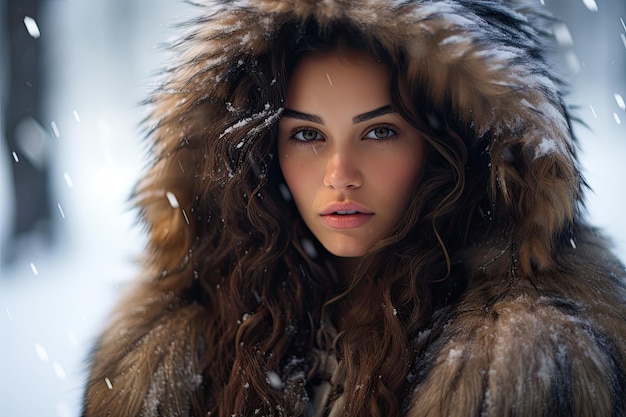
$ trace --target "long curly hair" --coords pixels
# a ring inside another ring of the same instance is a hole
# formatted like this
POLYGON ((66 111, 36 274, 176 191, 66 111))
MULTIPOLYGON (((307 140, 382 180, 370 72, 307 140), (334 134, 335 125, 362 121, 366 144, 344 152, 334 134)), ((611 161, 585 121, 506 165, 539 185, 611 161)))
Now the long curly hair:
POLYGON ((301 415, 306 411, 307 381, 313 378, 320 361, 312 348, 334 351, 345 374, 344 386, 334 388, 344 396, 344 416, 393 416, 401 409, 413 356, 410 343, 438 308, 443 306, 463 288, 462 271, 458 271, 461 249, 470 244, 475 228, 489 222, 490 201, 484 201, 489 179, 486 138, 477 139, 450 104, 434 105, 427 99, 429 85, 416 73, 411 73, 404 51, 355 27, 339 24, 324 28, 313 22, 287 23, 275 36, 273 49, 265 54, 242 59, 228 75, 228 102, 215 102, 208 96, 204 105, 212 107, 217 117, 204 127, 204 136, 185 138, 181 146, 203 155, 203 163, 197 167, 193 213, 195 247, 180 260, 182 268, 164 273, 163 279, 180 274, 190 276, 187 297, 206 306, 208 320, 204 335, 207 348, 202 363, 205 397, 196 399, 196 410, 209 409, 213 415, 249 415, 258 409, 259 415, 301 415), (429 148, 422 178, 411 197, 408 208, 391 234, 370 249, 351 276, 342 276, 333 268, 331 255, 318 244, 301 219, 287 189, 278 164, 276 148, 277 126, 284 103, 290 74, 302 55, 342 47, 369 54, 390 67, 392 104, 402 117, 420 131, 429 148), (322 324, 327 317, 340 331, 333 337, 322 324))

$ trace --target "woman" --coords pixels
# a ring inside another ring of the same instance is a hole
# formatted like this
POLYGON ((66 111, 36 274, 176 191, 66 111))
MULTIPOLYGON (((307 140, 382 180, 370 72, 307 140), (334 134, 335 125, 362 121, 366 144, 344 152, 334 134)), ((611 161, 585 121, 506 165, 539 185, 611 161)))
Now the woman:
POLYGON ((559 91, 559 82, 542 57, 542 12, 520 3, 513 9, 492 1, 325 2, 263 0, 220 4, 195 21, 191 31, 176 47, 181 54, 165 85, 152 97, 154 161, 135 193, 149 236, 144 277, 129 293, 93 351, 84 408, 84 416, 255 416, 538 416, 605 416, 626 415, 626 323, 624 269, 599 234, 586 223, 582 214, 583 182, 576 160, 570 122, 559 91))

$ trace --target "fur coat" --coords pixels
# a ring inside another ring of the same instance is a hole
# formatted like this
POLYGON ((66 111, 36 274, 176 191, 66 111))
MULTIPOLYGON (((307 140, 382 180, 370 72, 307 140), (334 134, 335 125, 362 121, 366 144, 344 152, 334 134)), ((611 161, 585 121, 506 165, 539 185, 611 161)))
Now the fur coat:
MULTIPOLYGON (((232 77, 245 60, 262 55, 273 47, 273 34, 286 25, 316 20, 321 27, 340 21, 372 34, 380 43, 400 47, 409 56, 408 71, 427 81, 429 98, 435 103, 448 101, 453 111, 468 124, 478 142, 466 146, 482 148, 488 181, 482 192, 492 204, 483 215, 492 219, 495 226, 474 232, 459 261, 468 283, 459 297, 439 310, 414 341, 415 360, 406 379, 410 388, 401 408, 405 416, 626 416, 626 273, 602 236, 585 222, 582 205, 585 185, 579 170, 569 116, 563 102, 560 81, 543 58, 544 40, 549 23, 539 2, 484 0, 255 0, 221 1, 199 7, 199 16, 187 26, 188 32, 173 48, 178 55, 162 86, 152 97, 153 114, 148 121, 154 159, 137 188, 136 200, 149 237, 145 258, 145 275, 124 298, 92 352, 83 416, 188 416, 204 402, 206 352, 215 347, 204 333, 206 317, 202 302, 190 302, 188 282, 203 280, 190 265, 208 255, 195 253, 198 221, 193 211, 203 177, 195 169, 204 155, 192 146, 208 124, 230 128, 220 117, 232 100, 232 77)), ((262 111, 255 114, 269 125, 277 121, 262 111)))

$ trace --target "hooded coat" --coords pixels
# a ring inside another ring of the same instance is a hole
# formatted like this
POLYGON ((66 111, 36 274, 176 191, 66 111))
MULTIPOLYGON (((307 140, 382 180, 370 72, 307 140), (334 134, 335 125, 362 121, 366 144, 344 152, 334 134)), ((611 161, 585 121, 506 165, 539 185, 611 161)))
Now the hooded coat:
MULTIPOLYGON (((154 158, 137 187, 136 199, 148 236, 144 276, 130 289, 92 352, 83 416, 206 416, 216 391, 206 369, 212 350, 237 348, 219 345, 216 328, 207 326, 207 306, 216 299, 219 285, 203 285, 221 271, 202 271, 198 264, 221 255, 203 250, 198 200, 213 177, 198 169, 209 155, 197 142, 227 140, 230 129, 248 128, 254 134, 271 130, 281 113, 263 97, 247 100, 251 107, 241 114, 234 110, 237 73, 254 70, 254 61, 273 49, 277 33, 289 26, 297 39, 299 28, 313 21, 321 28, 347 24, 389 49, 404 52, 407 73, 423 82, 429 102, 449 110, 472 132, 467 137, 467 149, 480 155, 468 169, 482 173, 480 187, 471 187, 471 196, 490 203, 480 214, 485 223, 468 226, 447 280, 464 282, 458 294, 439 306, 411 343, 413 352, 399 414, 407 416, 626 416, 626 272, 601 235, 586 223, 583 213, 584 184, 576 158, 576 147, 568 112, 563 102, 561 82, 544 58, 544 38, 550 23, 538 2, 479 0, 362 0, 241 0, 201 6, 185 37, 173 45, 177 63, 166 71, 166 81, 150 100, 153 111, 148 122, 154 158), (207 129, 224 133, 208 138, 207 129)), ((231 143, 231 178, 244 160, 248 142, 231 143)), ((304 403, 302 415, 314 415, 311 398, 303 395, 285 401, 304 403)), ((273 415, 295 415, 278 407, 273 415)), ((271 174, 261 167, 259 177, 271 174)), ((224 374, 237 371, 225 365, 224 374)))

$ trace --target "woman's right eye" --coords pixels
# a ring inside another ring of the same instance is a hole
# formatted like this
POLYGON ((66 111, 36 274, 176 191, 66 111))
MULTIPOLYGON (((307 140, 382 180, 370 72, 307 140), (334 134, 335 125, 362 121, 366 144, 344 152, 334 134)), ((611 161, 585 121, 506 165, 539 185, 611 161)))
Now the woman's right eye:
POLYGON ((324 139, 323 138, 322 135, 318 132, 314 130, 308 129, 304 129, 299 131, 292 135, 291 139, 306 142, 324 139))

